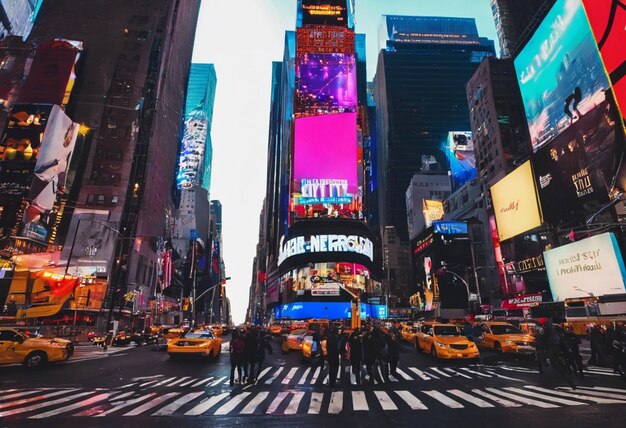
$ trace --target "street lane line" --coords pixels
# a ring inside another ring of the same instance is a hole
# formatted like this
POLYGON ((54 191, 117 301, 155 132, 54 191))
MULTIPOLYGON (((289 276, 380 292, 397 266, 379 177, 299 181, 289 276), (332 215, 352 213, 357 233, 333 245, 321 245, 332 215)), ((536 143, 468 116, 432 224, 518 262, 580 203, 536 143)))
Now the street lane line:
MULTIPOLYGON (((611 398, 619 400, 625 400, 626 396, 607 392, 605 391, 598 391, 583 387, 577 387, 577 391, 581 391, 588 395, 601 397, 606 398, 611 398)), ((569 387, 559 387, 556 389, 563 390, 567 390, 573 392, 574 390, 569 387)))
POLYGON ((563 397, 567 398, 580 399, 591 401, 601 404, 609 404, 626 403, 626 396, 623 400, 607 399, 584 394, 563 392, 564 391, 551 390, 544 388, 536 386, 528 385, 524 387, 546 393, 553 394, 563 397))
POLYGON ((135 416, 139 415, 160 405, 164 402, 172 398, 176 397, 181 394, 177 392, 173 392, 159 396, 150 401, 127 413, 122 416, 135 416))
MULTIPOLYGON (((103 417, 125 408, 129 407, 133 405, 141 402, 153 397, 158 393, 153 392, 148 394, 134 399, 121 402, 113 407, 94 416, 95 417, 103 417)), ((77 416, 79 415, 74 415, 77 416)))
POLYGON ((369 411, 369 409, 366 397, 364 392, 362 391, 352 391, 353 412, 354 411, 369 411))
POLYGON ((324 394, 325 393, 317 392, 313 392, 311 395, 311 399, 309 407, 308 414, 319 414, 322 405, 324 394))
POLYGON ((257 394, 244 408, 240 413, 241 414, 253 414, 257 407, 266 399, 269 394, 269 392, 268 391, 264 391, 257 394))
POLYGON ((472 389, 473 393, 484 397, 489 399, 494 402, 504 407, 521 407, 521 404, 511 401, 505 399, 483 391, 478 389, 472 389))
POLYGON ((321 367, 317 367, 310 382, 310 384, 315 384, 321 371, 321 367))
POLYGON ((100 402, 105 400, 113 394, 111 393, 104 393, 89 398, 76 403, 65 406, 29 417, 29 419, 41 419, 54 416, 84 407, 93 405, 100 402))
POLYGON ((616 373, 611 372, 601 371, 588 368, 584 369, 587 373, 600 375, 609 376, 618 377, 621 375, 616 373))
POLYGON ((408 391, 403 390, 401 391, 395 391, 398 396, 413 410, 427 410, 428 408, 416 397, 408 391))
POLYGON ((438 368, 434 367, 429 367, 429 369, 445 377, 450 378, 452 376, 444 372, 438 368))
POLYGON ((484 388, 488 391, 494 394, 499 395, 524 404, 544 408, 556 408, 561 407, 555 404, 542 402, 541 401, 533 400, 529 398, 520 396, 503 391, 501 391, 495 388, 484 388))
POLYGON ((273 414, 277 410, 281 403, 282 403, 289 393, 290 392, 284 391, 277 393, 277 396, 272 402, 268 408, 266 412, 266 414, 273 414))
POLYGON ((124 389, 129 388, 137 384, 139 382, 132 382, 134 383, 127 384, 118 388, 119 389, 124 389))
POLYGON ((479 398, 473 396, 462 391, 457 389, 447 390, 447 392, 458 397, 479 407, 484 408, 492 408, 496 406, 479 398))
POLYGON ((227 379, 227 377, 225 376, 223 376, 214 381, 207 385, 210 387, 216 386, 218 385, 227 379))
POLYGON ((47 393, 15 401, 7 402, 0 404, 0 409, 21 405, 27 404, 31 402, 44 400, 52 397, 69 393, 78 391, 81 389, 75 389, 71 390, 64 390, 55 392, 47 393))
POLYGON ((505 389, 512 392, 544 400, 545 401, 549 401, 554 402, 565 405, 572 406, 586 405, 589 403, 579 402, 573 401, 548 395, 541 394, 520 388, 511 387, 507 387, 503 389, 505 389))
POLYGON ((450 408, 465 408, 462 404, 448 397, 440 392, 435 390, 429 391, 422 391, 423 393, 428 395, 446 406, 450 408))
MULTIPOLYGON (((87 391, 67 397, 65 397, 55 400, 32 405, 2 412, 0 412, 0 418, 28 412, 51 406, 68 402, 84 396, 93 394, 93 391, 87 391)), ((46 396, 43 397, 47 399, 50 395, 46 396)), ((72 391, 78 391, 77 389, 72 391)), ((59 395, 58 393, 53 395, 59 395)))
POLYGON ((413 380, 413 378, 407 374, 406 373, 406 372, 398 367, 397 369, 396 367, 396 372, 405 379, 408 380, 413 380))
POLYGON ((456 371, 450 368, 444 368, 444 370, 449 371, 447 372, 451 373, 456 376, 460 376, 468 379, 472 379, 471 377, 462 373, 456 371))
POLYGON ((199 380, 197 379, 199 378, 192 378, 191 380, 187 381, 186 382, 181 384, 180 386, 187 386, 199 380))
POLYGON ((304 392, 298 391, 293 393, 293 397, 284 412, 285 416, 286 415, 296 414, 301 401, 304 395, 304 392))
POLYGON ((172 377, 170 378, 159 382, 154 385, 150 386, 150 388, 152 388, 160 386, 164 386, 168 383, 176 379, 176 377, 172 377))
POLYGON ((235 396, 220 407, 212 415, 225 415, 229 413, 246 398, 252 393, 249 392, 244 392, 235 396))
POLYGON ((289 384, 291 380, 295 375, 299 368, 300 367, 293 367, 288 373, 282 381, 282 384, 286 384, 285 385, 289 384))
POLYGON ((267 385, 271 384, 283 370, 284 369, 283 367, 279 367, 277 371, 273 374, 273 376, 266 380, 265 383, 267 385))
POLYGON ((409 367, 408 369, 417 375, 423 380, 431 380, 431 376, 434 377, 434 376, 430 375, 430 376, 428 375, 424 372, 414 367, 409 367))
POLYGON ((311 369, 309 366, 305 371, 301 378, 300 379, 297 384, 300 385, 304 384, 305 383, 309 373, 310 373, 311 369))
MULTIPOLYGON (((34 390, 23 392, 16 393, 8 395, 4 395, 0 396, 0 401, 6 401, 15 398, 17 398, 33 394, 37 394, 43 391, 39 389, 38 390, 34 390)), ((11 390, 7 391, 2 391, 2 393, 10 392, 11 390)))
POLYGON ((179 398, 151 415, 152 416, 169 416, 173 414, 177 410, 185 404, 193 400, 204 393, 203 391, 197 392, 189 393, 179 398))
POLYGON ((181 377, 180 379, 173 382, 168 385, 168 387, 171 387, 181 383, 182 382, 190 378, 190 376, 183 376, 185 377, 181 377))
POLYGON ((258 383, 265 375, 266 374, 270 371, 272 367, 266 367, 257 377, 255 384, 259 384, 258 383))
POLYGON ((393 402, 390 397, 386 392, 382 391, 373 391, 376 396, 383 410, 398 410, 397 406, 393 402))
POLYGON ((199 381, 193 384, 192 387, 195 387, 200 386, 210 381, 215 378, 212 376, 211 376, 207 378, 199 381))
POLYGON ((142 384, 141 383, 139 387, 141 388, 145 387, 149 385, 152 385, 160 381, 158 380, 154 380, 146 382, 142 384))
POLYGON ((331 414, 337 414, 341 412, 343 407, 343 392, 341 391, 334 391, 336 392, 332 392, 330 402, 328 408, 328 413, 331 414))
POLYGON ((586 389, 591 389, 610 392, 615 392, 623 394, 626 394, 626 390, 622 389, 611 388, 605 387, 600 387, 597 386, 593 387, 581 387, 579 388, 586 389))
POLYGON ((613 373, 613 369, 609 368, 602 367, 590 365, 589 364, 586 368, 589 370, 593 370, 602 371, 613 373))
POLYGON ((493 377, 489 374, 481 373, 482 372, 472 370, 468 368, 462 368, 460 369, 476 375, 483 377, 493 377))
POLYGON ((195 416, 200 415, 211 408, 217 404, 230 394, 229 392, 225 392, 218 395, 210 397, 203 401, 199 404, 184 414, 186 416, 195 416))

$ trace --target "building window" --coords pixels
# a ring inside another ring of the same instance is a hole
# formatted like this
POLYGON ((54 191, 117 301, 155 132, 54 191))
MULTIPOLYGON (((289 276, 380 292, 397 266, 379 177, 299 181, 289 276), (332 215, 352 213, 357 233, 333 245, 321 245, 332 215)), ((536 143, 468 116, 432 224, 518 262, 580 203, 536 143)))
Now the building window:
POLYGON ((97 204, 100 205, 104 205, 105 199, 105 195, 98 195, 97 204))
POLYGON ((93 205, 94 200, 94 196, 93 194, 89 194, 87 197, 86 204, 89 205, 93 205))
POLYGON ((119 200, 119 196, 115 195, 113 196, 112 196, 111 200, 111 204, 113 205, 117 205, 117 204, 119 200))

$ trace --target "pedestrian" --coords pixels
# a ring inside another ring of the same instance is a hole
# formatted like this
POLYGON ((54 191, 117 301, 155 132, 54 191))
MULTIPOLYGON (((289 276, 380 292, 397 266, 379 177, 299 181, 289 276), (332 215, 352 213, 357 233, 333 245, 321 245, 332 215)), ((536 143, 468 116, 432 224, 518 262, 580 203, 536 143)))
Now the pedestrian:
POLYGON ((312 370, 314 370, 319 366, 321 371, 324 369, 324 359, 322 347, 322 339, 320 335, 319 330, 315 330, 312 336, 311 358, 312 364, 312 370))
POLYGON ((391 327, 385 337, 387 348, 385 367, 386 368, 385 373, 388 373, 395 378, 397 378, 397 368, 399 361, 400 356, 399 331, 396 327, 391 327))
POLYGON ((245 343, 243 338, 236 329, 232 334, 232 339, 231 339, 229 348, 231 369, 230 374, 230 386, 233 386, 234 382, 234 374, 236 368, 238 376, 237 383, 242 383, 242 365, 244 360, 245 350, 245 343))
POLYGON ((548 365, 547 361, 549 344, 548 342, 550 333, 550 330, 547 326, 546 319, 539 319, 538 321, 539 325, 535 336, 536 358, 537 366, 540 373, 544 373, 543 367, 548 365))
POLYGON ((579 347, 581 343, 581 339, 575 334, 571 325, 565 330, 564 337, 567 348, 568 356, 568 362, 570 366, 579 376, 583 376, 583 365, 582 358, 579 347))
POLYGON ((348 341, 349 359, 351 364, 352 372, 355 377, 357 385, 361 385, 361 375, 363 351, 362 338, 360 329, 356 328, 351 334, 348 341))
POLYGON ((605 363, 604 358, 603 346, 604 344, 604 334, 600 326, 596 324, 594 324, 591 329, 589 336, 590 340, 591 355, 587 365, 602 365, 605 363))
POLYGON ((334 328, 331 328, 328 333, 326 337, 326 343, 327 357, 329 368, 329 385, 332 389, 335 385, 339 368, 339 344, 338 339, 335 333, 334 328))
POLYGON ((246 364, 244 368, 245 371, 247 367, 247 372, 245 376, 245 382, 249 384, 254 383, 255 375, 254 370, 256 361, 257 339, 257 332, 254 328, 250 328, 247 333, 245 339, 245 347, 244 349, 246 364))
POLYGON ((273 349, 270 342, 271 338, 264 330, 260 332, 260 336, 257 342, 256 347, 255 359, 257 364, 256 371, 257 377, 261 372, 262 366, 265 358, 265 354, 266 350, 271 356, 273 353, 273 349))
POLYGON ((377 336, 377 334, 373 331, 366 330, 363 337, 364 362, 365 362, 367 374, 369 378, 369 383, 374 384, 376 380, 378 383, 382 383, 382 379, 379 373, 377 364, 379 360, 380 350, 380 343, 377 336))

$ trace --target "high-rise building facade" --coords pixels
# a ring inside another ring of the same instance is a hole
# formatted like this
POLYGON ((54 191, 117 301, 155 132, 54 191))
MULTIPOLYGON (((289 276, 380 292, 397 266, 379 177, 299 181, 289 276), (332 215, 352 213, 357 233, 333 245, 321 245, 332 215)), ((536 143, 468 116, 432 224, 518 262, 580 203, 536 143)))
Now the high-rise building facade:
POLYGON ((22 37, 23 39, 27 38, 33 26, 42 4, 44 0, 4 0, 0 2, 0 39, 10 35, 22 37))
POLYGON ((501 57, 506 58, 512 57, 519 47, 522 36, 533 20, 535 16, 545 3, 553 2, 553 0, 491 0, 491 8, 495 23, 501 51, 501 57))

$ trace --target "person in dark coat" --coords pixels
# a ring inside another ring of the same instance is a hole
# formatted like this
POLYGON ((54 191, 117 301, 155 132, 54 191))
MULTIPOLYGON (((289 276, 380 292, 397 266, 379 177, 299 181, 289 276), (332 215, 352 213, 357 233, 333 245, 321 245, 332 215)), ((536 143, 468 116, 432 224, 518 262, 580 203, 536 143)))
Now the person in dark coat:
POLYGON ((236 369, 237 371, 239 384, 242 380, 242 366, 244 358, 245 348, 245 342, 243 338, 239 334, 237 330, 234 330, 232 334, 232 339, 231 339, 229 348, 231 368, 230 375, 230 385, 233 386, 234 382, 234 375, 236 369))
POLYGON ((544 320, 539 320, 539 326, 536 333, 535 337, 536 355, 537 366, 540 373, 543 373, 543 366, 547 364, 549 344, 549 338, 551 329, 544 320))
POLYGON ((573 329, 570 325, 564 332, 564 338, 567 349, 567 356, 568 362, 570 366, 579 376, 583 376, 583 366, 582 357, 580 353, 579 345, 581 344, 581 339, 574 333, 573 329))
POLYGON ((331 388, 335 385, 337 377, 337 373, 339 368, 339 348, 338 339, 334 329, 331 328, 328 333, 326 337, 327 360, 329 365, 329 385, 331 388))
POLYGON ((383 383, 379 373, 377 364, 380 359, 380 343, 378 335, 373 331, 366 331, 363 338, 364 361, 366 366, 366 370, 369 377, 369 382, 373 384, 375 380, 379 383, 383 383))
POLYGON ((258 332, 254 329, 250 329, 246 335, 245 340, 245 356, 247 363, 248 368, 246 380, 248 384, 254 383, 255 377, 254 369, 256 361, 257 341, 258 332))
MULTIPOLYGON (((257 342, 256 347, 255 360, 257 365, 256 370, 257 377, 261 372, 262 366, 265 358, 265 354, 266 350, 271 356, 273 353, 273 349, 270 342, 272 338, 266 334, 266 331, 261 331, 260 336, 257 342)), ((253 379, 253 383, 254 381, 257 379, 253 379)))
POLYGON ((597 325, 594 325, 591 330, 589 335, 590 339, 591 356, 588 362, 589 365, 604 365, 605 361, 604 354, 604 349, 605 336, 603 331, 601 327, 597 325))
POLYGON ((387 358, 385 363, 386 369, 388 364, 389 370, 385 369, 385 373, 388 373, 392 376, 397 378, 397 368, 400 356, 399 332, 397 328, 391 327, 385 337, 387 348, 387 358))
POLYGON ((324 359, 322 347, 321 342, 322 340, 319 332, 315 331, 312 336, 313 348, 312 346, 311 354, 312 370, 315 370, 318 366, 322 371, 324 368, 324 359))
POLYGON ((361 371, 363 356, 363 349, 361 332, 359 328, 356 328, 351 334, 348 341, 349 351, 349 359, 351 364, 352 372, 355 376, 356 382, 359 386, 361 383, 361 371))

